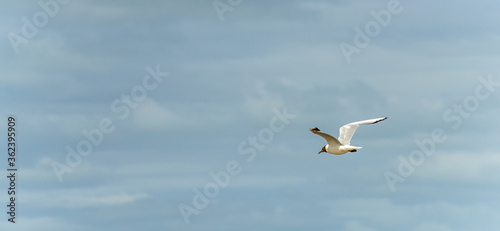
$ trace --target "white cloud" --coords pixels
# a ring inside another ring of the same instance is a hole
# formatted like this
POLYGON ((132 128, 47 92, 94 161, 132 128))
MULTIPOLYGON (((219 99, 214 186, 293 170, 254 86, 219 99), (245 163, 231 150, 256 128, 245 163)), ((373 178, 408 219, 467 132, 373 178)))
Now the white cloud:
POLYGON ((347 198, 330 201, 328 204, 332 215, 348 219, 354 219, 354 218, 366 220, 380 224, 389 225, 389 224, 396 225, 407 223, 413 220, 414 210, 406 206, 394 204, 390 200, 384 199, 360 198, 354 199, 347 198))
POLYGON ((108 191, 114 191, 100 188, 80 188, 76 189, 65 189, 42 191, 43 190, 33 191, 26 190, 23 194, 21 202, 24 203, 28 203, 36 207, 51 208, 66 208, 75 209, 91 207, 113 206, 125 204, 129 203, 149 197, 149 195, 145 193, 137 193, 133 194, 122 192, 105 192, 108 191))
POLYGON ((396 203, 388 199, 364 198, 348 198, 331 200, 326 203, 332 215, 340 219, 355 219, 358 223, 351 224, 351 226, 367 223, 372 225, 378 229, 384 226, 384 229, 400 227, 416 227, 415 230, 427 230, 424 228, 431 228, 430 230, 444 231, 453 230, 466 224, 468 219, 474 220, 479 219, 489 220, 498 215, 498 209, 479 203, 459 203, 461 204, 438 202, 423 202, 417 203, 410 197, 402 203, 396 203), (437 223, 433 222, 437 217, 442 223, 437 223))
POLYGON ((434 181, 462 183, 493 183, 498 181, 496 177, 500 172, 500 155, 496 153, 443 153, 440 152, 426 159, 422 166, 417 169, 416 176, 424 178, 427 180, 434 181))
POLYGON ((14 225, 4 219, 0 223, 1 227, 9 227, 9 230, 36 231, 60 231, 73 230, 77 231, 84 230, 89 230, 84 227, 77 225, 72 224, 58 218, 52 217, 46 215, 42 215, 37 217, 27 217, 25 216, 17 218, 17 221, 14 225))
POLYGON ((371 228, 362 224, 358 221, 352 220, 348 221, 347 221, 345 225, 345 231, 377 231, 377 229, 371 228))
POLYGON ((416 231, 457 231, 454 229, 452 229, 446 226, 447 225, 432 223, 424 223, 418 226, 418 227, 413 230, 416 231))
POLYGON ((303 177, 293 176, 278 176, 260 175, 262 176, 256 175, 242 175, 240 176, 235 176, 231 178, 230 187, 240 187, 256 189, 261 188, 276 188, 288 186, 296 186, 301 185, 307 182, 307 178, 303 177))
POLYGON ((180 116, 174 113, 158 104, 155 100, 148 98, 143 101, 138 103, 139 105, 136 109, 132 109, 132 116, 137 129, 144 130, 164 130, 168 128, 175 127, 181 127, 187 124, 186 118, 180 116))
POLYGON ((268 89, 265 82, 262 80, 257 80, 254 89, 257 95, 251 94, 247 94, 244 101, 242 105, 243 109, 246 113, 255 117, 263 119, 267 119, 274 109, 283 107, 284 103, 283 99, 277 92, 273 92, 272 89, 268 89))

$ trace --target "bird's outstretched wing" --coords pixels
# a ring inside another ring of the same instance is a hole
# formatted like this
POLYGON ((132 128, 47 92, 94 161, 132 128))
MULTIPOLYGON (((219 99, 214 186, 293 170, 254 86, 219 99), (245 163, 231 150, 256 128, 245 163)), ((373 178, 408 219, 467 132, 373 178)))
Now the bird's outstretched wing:
POLYGON ((378 118, 366 120, 355 122, 350 123, 345 125, 340 128, 339 141, 344 145, 350 145, 350 143, 351 139, 359 125, 366 124, 372 124, 377 123, 386 119, 388 118, 386 117, 382 117, 384 118, 378 118))
POLYGON ((336 138, 328 134, 321 132, 320 131, 317 127, 314 127, 310 129, 310 131, 322 137, 327 141, 328 145, 333 146, 339 146, 342 144, 336 138))

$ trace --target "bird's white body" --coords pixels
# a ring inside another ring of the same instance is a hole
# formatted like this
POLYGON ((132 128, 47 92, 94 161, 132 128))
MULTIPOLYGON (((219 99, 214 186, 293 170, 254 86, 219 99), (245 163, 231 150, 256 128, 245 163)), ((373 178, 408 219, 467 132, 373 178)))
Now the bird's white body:
POLYGON ((326 140, 328 144, 324 146, 318 154, 322 152, 326 152, 330 154, 340 155, 349 152, 355 152, 363 147, 358 147, 350 145, 350 141, 355 132, 359 125, 366 124, 372 124, 377 123, 388 118, 383 116, 383 118, 379 118, 360 121, 347 124, 341 127, 339 137, 338 139, 326 133, 320 132, 320 130, 316 127, 311 128, 310 131, 317 135, 321 136, 326 140))
POLYGON ((358 149, 360 149, 363 147, 357 147, 349 145, 331 145, 327 144, 325 147, 326 152, 330 154, 340 155, 349 152, 354 152, 358 149))

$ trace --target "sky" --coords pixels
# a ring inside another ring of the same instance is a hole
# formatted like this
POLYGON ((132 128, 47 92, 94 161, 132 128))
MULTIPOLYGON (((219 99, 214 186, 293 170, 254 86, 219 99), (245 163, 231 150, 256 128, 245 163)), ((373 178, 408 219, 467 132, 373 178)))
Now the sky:
POLYGON ((400 0, 378 1, 302 1, 223 0, 207 1, 96 1, 43 0, 37 1, 3 1, 1 7, 0 75, 2 150, 0 192, 2 230, 42 231, 83 230, 159 230, 164 231, 253 230, 424 231, 498 230, 500 214, 500 148, 498 144, 500 89, 500 32, 498 28, 500 2, 490 0, 441 2, 400 0), (350 144, 364 147, 357 152, 343 155, 317 154, 327 141, 309 131, 312 126, 338 137, 339 126, 355 121, 388 116, 387 121, 359 127, 350 144), (8 189, 12 184, 8 170, 8 120, 11 116, 15 119, 16 171, 15 189, 8 189), (15 214, 9 214, 9 204, 15 198, 15 214))

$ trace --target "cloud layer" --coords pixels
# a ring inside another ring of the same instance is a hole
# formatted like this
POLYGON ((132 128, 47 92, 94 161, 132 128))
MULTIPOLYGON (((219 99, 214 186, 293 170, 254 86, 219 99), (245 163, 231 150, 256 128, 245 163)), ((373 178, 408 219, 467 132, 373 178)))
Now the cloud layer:
MULTIPOLYGON (((1 221, 10 230, 190 230, 367 230, 497 230, 500 207, 497 201, 499 160, 496 138, 500 82, 497 16, 498 3, 494 1, 441 3, 426 1, 289 1, 285 2, 219 0, 203 2, 175 1, 123 1, 119 2, 46 0, 39 2, 2 2, 2 30, 0 83, 4 119, 11 113, 19 119, 19 199, 17 224, 1 221), (358 152, 340 156, 316 154, 326 142, 308 131, 313 125, 337 137, 340 125, 354 121, 389 116, 383 123, 359 128, 351 143, 365 147, 358 152), (241 169, 198 214, 190 215, 188 225, 179 210, 179 204, 193 205, 194 191, 216 181, 208 173, 224 170, 230 161, 236 161, 241 169), (76 149, 82 140, 90 140, 83 132, 98 128, 102 119, 110 119, 115 129, 108 134, 59 181, 51 163, 69 164, 67 146, 76 149), (431 139, 434 129, 441 129, 447 137, 446 141, 435 143, 432 152, 392 189, 384 176, 389 171, 400 176, 401 157, 410 160, 412 152, 421 150, 418 142, 431 139), (130 113, 122 117, 112 107, 112 103, 139 92, 137 86, 143 87, 148 65, 169 73, 160 84, 140 100, 122 102, 130 113), (284 108, 295 116, 282 130, 274 132, 268 143, 263 135, 276 113, 284 108), (401 9, 383 25, 375 18, 396 5, 401 9), (341 48, 343 42, 358 49, 347 58, 341 48), (255 151, 255 158, 249 162, 241 147, 255 151), (8 35, 13 33, 26 38, 16 45, 8 35), (222 20, 213 2, 225 7, 222 20), (27 37, 29 23, 38 29, 27 37), (370 41, 359 47, 364 35, 370 41), (481 79, 491 79, 489 87, 481 79), (251 144, 253 138, 263 146, 251 144)), ((0 198, 5 204, 8 199, 4 192, 0 198)))

